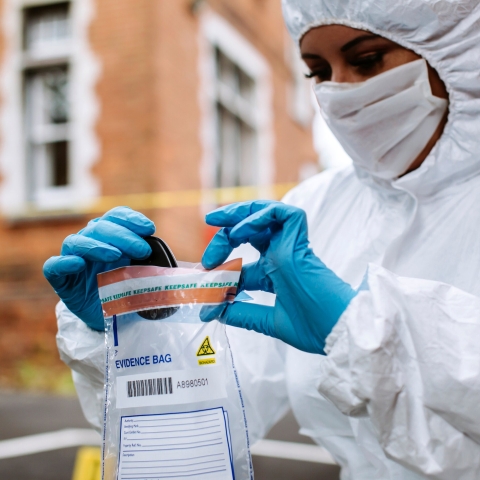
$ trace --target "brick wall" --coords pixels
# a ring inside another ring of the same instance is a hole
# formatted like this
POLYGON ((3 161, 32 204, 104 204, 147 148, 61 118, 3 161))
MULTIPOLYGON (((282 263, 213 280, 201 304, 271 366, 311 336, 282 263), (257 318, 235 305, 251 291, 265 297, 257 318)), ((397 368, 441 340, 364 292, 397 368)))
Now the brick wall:
MULTIPOLYGON (((201 115, 198 98, 199 73, 198 68, 198 40, 199 16, 191 11, 191 0, 136 0, 132 3, 115 0, 96 0, 96 14, 89 31, 91 45, 101 64, 101 75, 96 88, 101 108, 96 130, 101 146, 100 158, 94 168, 94 174, 100 182, 102 195, 115 195, 200 188, 200 162, 202 155, 199 128, 201 115)), ((39 220, 0 220, 0 372, 0 385, 9 381, 7 377, 25 360, 40 364, 58 365, 54 337, 56 330, 54 308, 57 299, 41 273, 42 264, 50 255, 58 254, 63 238, 83 227, 90 217, 82 215, 39 220)), ((265 0, 210 0, 207 7, 217 12, 251 42, 268 61, 272 72, 274 133, 275 182, 297 181, 301 163, 315 161, 310 130, 295 123, 288 114, 287 93, 291 80, 291 71, 285 60, 285 34, 279 1, 265 0)), ((167 240, 180 260, 198 261, 207 239, 200 208, 196 206, 144 211, 156 222, 158 234, 167 240)), ((0 36, 0 59, 4 53, 4 41, 0 36)))

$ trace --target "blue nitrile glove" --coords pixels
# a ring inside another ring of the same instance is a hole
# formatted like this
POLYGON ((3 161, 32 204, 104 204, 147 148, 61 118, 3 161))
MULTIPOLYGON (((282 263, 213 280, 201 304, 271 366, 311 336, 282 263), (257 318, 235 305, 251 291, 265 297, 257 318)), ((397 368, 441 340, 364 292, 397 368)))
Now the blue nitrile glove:
POLYGON ((356 293, 351 287, 325 266, 309 247, 306 217, 304 210, 278 202, 267 201, 256 201, 232 204, 209 213, 206 217, 206 223, 223 228, 214 237, 205 251, 202 261, 204 267, 211 269, 223 263, 235 247, 248 242, 260 252, 260 260, 243 267, 240 290, 261 290, 277 294, 274 307, 238 302, 230 304, 219 313, 218 309, 203 309, 202 320, 207 321, 219 316, 226 324, 251 330, 277 338, 301 350, 312 353, 324 354, 325 340, 356 293))
POLYGON ((44 274, 60 298, 71 311, 92 328, 96 330, 104 330, 104 323, 102 309, 98 293, 97 278, 98 273, 125 266, 130 264, 130 259, 142 259, 148 257, 151 252, 150 246, 141 238, 153 234, 155 230, 154 223, 142 214, 127 207, 118 207, 111 210, 101 217, 90 221, 87 226, 78 233, 67 237, 62 245, 61 256, 52 257, 46 261, 43 268, 44 274))

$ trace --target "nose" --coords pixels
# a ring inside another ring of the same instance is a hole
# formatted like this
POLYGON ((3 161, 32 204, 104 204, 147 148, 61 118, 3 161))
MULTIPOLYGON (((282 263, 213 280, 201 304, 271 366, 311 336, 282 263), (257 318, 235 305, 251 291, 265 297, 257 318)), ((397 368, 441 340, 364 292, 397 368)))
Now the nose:
POLYGON ((343 65, 332 65, 331 81, 337 83, 354 83, 355 79, 353 76, 351 71, 343 65))

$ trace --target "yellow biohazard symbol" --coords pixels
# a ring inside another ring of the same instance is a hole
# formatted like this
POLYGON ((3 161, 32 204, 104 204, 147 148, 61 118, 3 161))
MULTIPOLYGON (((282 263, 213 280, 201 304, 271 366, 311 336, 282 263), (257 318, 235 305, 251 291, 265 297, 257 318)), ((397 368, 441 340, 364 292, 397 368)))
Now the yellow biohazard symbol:
POLYGON ((214 355, 215 353, 211 345, 209 336, 208 335, 202 343, 196 355, 199 356, 214 355))

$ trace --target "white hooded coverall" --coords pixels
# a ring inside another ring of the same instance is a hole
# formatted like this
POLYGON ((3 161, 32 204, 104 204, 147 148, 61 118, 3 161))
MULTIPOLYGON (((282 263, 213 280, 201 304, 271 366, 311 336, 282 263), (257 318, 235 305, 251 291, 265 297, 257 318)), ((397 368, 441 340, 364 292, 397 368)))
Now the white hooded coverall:
MULTIPOLYGON (((321 260, 352 286, 367 285, 353 300, 326 341, 328 356, 307 354, 260 334, 227 327, 246 405, 251 441, 260 438, 291 406, 303 432, 328 449, 342 467, 341 480, 412 480, 417 479, 480 480, 480 298, 480 148, 480 2, 476 0, 283 0, 286 23, 296 42, 310 28, 326 24, 342 24, 377 33, 420 54, 437 70, 449 93, 449 118, 442 137, 420 168, 394 181, 379 180, 354 166, 319 174, 290 192, 284 201, 304 209, 308 216, 310 244, 321 260)), ((103 334, 91 330, 59 303, 57 314, 59 323, 58 344, 62 358, 74 371, 74 378, 85 415, 98 429, 101 423, 104 358, 103 334)))

